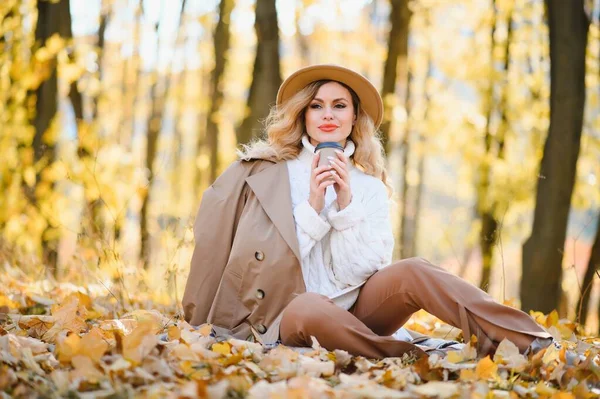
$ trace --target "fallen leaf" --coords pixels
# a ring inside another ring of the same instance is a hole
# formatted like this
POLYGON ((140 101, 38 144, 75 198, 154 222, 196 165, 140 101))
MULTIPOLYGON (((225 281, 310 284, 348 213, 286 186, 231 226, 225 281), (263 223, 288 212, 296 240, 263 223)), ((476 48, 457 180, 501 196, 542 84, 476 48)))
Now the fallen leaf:
POLYGON ((72 333, 65 338, 60 340, 57 344, 58 360, 63 363, 69 363, 73 357, 79 353, 81 343, 81 339, 78 334, 72 333))
POLYGON ((181 336, 181 330, 176 326, 170 326, 167 331, 169 340, 178 340, 181 336))
POLYGON ((128 335, 123 338, 123 357, 131 362, 135 365, 140 364, 144 357, 148 355, 157 344, 158 340, 155 334, 156 324, 150 320, 148 321, 140 322, 136 328, 128 335))
POLYGON ((526 358, 520 352, 518 347, 513 343, 509 340, 505 338, 498 346, 495 352, 493 360, 498 364, 502 364, 506 366, 519 371, 523 369, 528 362, 526 358))
POLYGON ((231 353, 231 345, 227 342, 223 342, 219 343, 215 343, 212 347, 212 351, 218 353, 222 355, 230 355, 231 353))
POLYGON ((86 356, 80 355, 76 355, 70 360, 74 368, 71 374, 71 379, 82 378, 90 382, 96 382, 104 378, 104 374, 94 366, 94 364, 90 358, 86 356))
POLYGON ((497 374, 498 366, 491 360, 489 356, 487 356, 480 360, 477 364, 475 371, 477 378, 485 380, 496 378, 497 374))
POLYGON ((436 381, 432 381, 422 385, 415 386, 411 386, 410 390, 416 394, 428 397, 435 397, 441 399, 450 398, 458 393, 458 387, 455 383, 449 382, 436 381))
POLYGON ((92 361, 97 363, 104 354, 109 348, 109 344, 105 340, 103 335, 100 329, 94 326, 89 333, 85 334, 81 340, 80 344, 81 348, 79 354, 86 356, 92 360, 92 361))

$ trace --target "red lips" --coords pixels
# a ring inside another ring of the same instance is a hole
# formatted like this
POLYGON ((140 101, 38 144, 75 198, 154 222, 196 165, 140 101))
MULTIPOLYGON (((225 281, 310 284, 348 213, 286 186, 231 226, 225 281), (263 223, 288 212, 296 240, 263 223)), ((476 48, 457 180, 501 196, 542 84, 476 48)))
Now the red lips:
POLYGON ((317 127, 319 128, 319 129, 326 132, 330 132, 335 130, 340 126, 333 124, 323 124, 317 127))

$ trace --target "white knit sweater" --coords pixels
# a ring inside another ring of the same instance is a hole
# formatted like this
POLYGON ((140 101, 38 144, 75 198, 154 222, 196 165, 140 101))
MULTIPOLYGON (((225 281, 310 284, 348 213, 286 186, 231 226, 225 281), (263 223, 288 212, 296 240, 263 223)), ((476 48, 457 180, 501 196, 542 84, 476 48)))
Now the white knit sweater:
MULTIPOLYGON (((339 212, 333 185, 327 188, 325 198, 325 207, 319 215, 308 203, 310 184, 311 163, 314 155, 314 149, 306 135, 302 138, 304 147, 297 159, 288 161, 293 210, 302 261, 302 270, 307 292, 315 292, 330 297, 339 306, 347 310, 352 306, 358 297, 359 289, 372 274, 391 263, 392 253, 394 243, 389 213, 389 201, 386 187, 380 179, 366 174, 354 166, 350 166, 350 181, 352 193, 352 202, 344 209, 339 212)), ((353 153, 356 145, 348 139, 344 153, 349 158, 353 153)))

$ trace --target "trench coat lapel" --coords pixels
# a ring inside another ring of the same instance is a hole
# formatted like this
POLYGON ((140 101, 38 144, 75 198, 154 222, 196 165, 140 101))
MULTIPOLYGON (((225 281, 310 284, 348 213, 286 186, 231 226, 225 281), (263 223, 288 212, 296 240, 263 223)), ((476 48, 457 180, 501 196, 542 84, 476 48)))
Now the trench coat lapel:
POLYGON ((298 240, 296 235, 293 214, 289 179, 289 175, 286 162, 279 162, 274 165, 263 170, 247 178, 246 181, 256 196, 266 213, 280 233, 283 238, 301 263, 298 240))

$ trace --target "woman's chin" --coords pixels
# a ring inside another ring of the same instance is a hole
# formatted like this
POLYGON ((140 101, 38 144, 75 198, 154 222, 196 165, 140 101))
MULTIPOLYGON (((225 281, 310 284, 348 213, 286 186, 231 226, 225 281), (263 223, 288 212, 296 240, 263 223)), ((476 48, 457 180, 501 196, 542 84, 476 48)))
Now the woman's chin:
POLYGON ((309 135, 311 139, 311 144, 316 145, 322 142, 333 142, 344 143, 348 135, 345 135, 338 132, 333 132, 329 133, 325 132, 320 132, 309 135))

